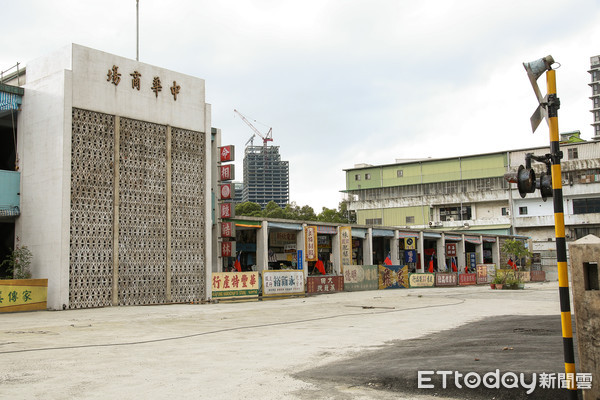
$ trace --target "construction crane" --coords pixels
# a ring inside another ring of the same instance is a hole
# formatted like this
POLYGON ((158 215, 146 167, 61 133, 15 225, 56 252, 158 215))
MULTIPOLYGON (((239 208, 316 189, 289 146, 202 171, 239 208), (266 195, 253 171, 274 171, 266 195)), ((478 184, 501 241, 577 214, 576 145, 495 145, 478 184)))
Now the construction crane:
POLYGON ((255 136, 256 135, 257 135, 262 138, 264 147, 265 146, 267 146, 267 142, 272 141, 273 141, 272 134, 272 128, 269 128, 269 130, 266 135, 263 135, 245 116, 235 109, 234 108, 234 112, 238 114, 241 118, 255 133, 246 143, 246 147, 247 146, 249 142, 252 146, 253 144, 253 140, 255 136))

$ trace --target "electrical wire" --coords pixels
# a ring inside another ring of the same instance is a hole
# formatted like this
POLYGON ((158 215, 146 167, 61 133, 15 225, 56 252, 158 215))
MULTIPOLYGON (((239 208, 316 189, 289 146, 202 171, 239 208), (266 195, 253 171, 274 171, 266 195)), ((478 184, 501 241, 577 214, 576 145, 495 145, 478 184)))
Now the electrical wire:
POLYGON ((445 307, 462 304, 467 300, 448 296, 446 297, 458 300, 457 302, 443 304, 413 307, 398 309, 380 311, 357 313, 349 313, 327 316, 290 321, 269 323, 228 328, 221 329, 185 335, 163 338, 129 342, 117 343, 92 344, 72 346, 65 346, 38 348, 15 350, 0 351, 0 354, 9 354, 56 350, 65 350, 110 347, 138 345, 171 341, 222 333, 235 331, 277 326, 282 326, 291 325, 309 322, 339 318, 351 316, 374 315, 416 310, 420 309, 445 307))

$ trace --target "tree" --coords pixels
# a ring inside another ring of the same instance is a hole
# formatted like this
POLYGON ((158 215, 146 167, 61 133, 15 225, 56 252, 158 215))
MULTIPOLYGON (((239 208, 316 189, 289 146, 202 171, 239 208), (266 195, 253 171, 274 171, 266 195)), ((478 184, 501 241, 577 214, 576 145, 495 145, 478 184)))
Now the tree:
POLYGON ((527 249, 522 241, 515 239, 507 239, 504 243, 501 248, 501 252, 507 256, 513 258, 515 262, 520 262, 523 258, 527 258, 526 265, 530 265, 530 258, 532 257, 532 253, 527 249))
POLYGON ((260 205, 256 203, 247 201, 249 202, 247 202, 241 203, 236 205, 235 210, 236 215, 251 216, 261 216, 260 214, 262 210, 260 205), (255 215, 258 213, 259 215, 255 215))

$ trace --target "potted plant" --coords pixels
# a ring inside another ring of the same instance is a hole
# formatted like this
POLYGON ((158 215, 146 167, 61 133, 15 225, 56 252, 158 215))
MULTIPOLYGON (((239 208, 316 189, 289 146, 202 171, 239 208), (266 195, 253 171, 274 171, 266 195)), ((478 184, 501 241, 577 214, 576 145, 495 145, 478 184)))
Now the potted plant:
POLYGON ((494 284, 496 289, 501 290, 503 289, 503 286, 507 276, 499 274, 498 271, 496 271, 492 284, 494 284))

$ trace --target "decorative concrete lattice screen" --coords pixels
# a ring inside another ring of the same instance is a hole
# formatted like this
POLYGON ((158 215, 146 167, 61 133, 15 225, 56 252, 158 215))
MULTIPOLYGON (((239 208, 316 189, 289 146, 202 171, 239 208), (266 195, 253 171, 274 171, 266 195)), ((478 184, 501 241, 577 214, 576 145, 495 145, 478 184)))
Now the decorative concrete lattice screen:
POLYGON ((171 218, 171 258, 172 262, 171 293, 173 302, 185 302, 205 298, 205 277, 204 268, 198 268, 205 265, 204 244, 206 240, 204 228, 206 223, 204 212, 206 199, 205 190, 205 165, 203 156, 205 152, 203 135, 193 131, 173 129, 172 134, 172 185, 171 218))
POLYGON ((73 116, 71 193, 70 308, 78 308, 119 305, 153 304, 170 302, 197 301, 205 298, 205 191, 204 134, 151 123, 74 109, 73 116), (118 143, 118 164, 114 163, 115 142, 118 143), (115 186, 119 203, 118 211, 114 208, 115 186), (114 254, 118 254, 118 268, 115 272, 114 254), (117 133, 115 134, 115 120, 119 120, 117 133), (115 213, 119 217, 115 224, 115 213))
POLYGON ((154 304, 166 302, 166 249, 167 245, 166 214, 166 127, 146 122, 121 118, 120 128, 119 187, 119 288, 119 305, 154 304))
POLYGON ((113 212, 114 192, 113 169, 115 116, 74 109, 72 119, 71 183, 70 244, 69 302, 72 308, 107 306, 112 304, 113 268, 113 212))

